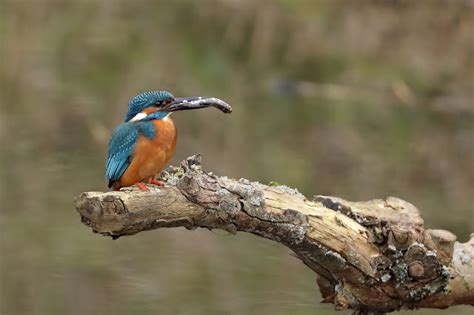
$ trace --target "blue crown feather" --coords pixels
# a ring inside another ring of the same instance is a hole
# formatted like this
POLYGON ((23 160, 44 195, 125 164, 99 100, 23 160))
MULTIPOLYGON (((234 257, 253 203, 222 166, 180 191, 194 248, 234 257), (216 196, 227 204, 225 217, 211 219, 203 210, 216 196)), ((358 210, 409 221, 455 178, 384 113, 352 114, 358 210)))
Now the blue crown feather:
POLYGON ((126 122, 133 118, 137 114, 141 112, 146 108, 152 106, 158 102, 163 101, 169 99, 174 99, 173 94, 167 91, 147 91, 149 92, 144 92, 137 95, 129 100, 128 105, 128 110, 125 119, 126 122))

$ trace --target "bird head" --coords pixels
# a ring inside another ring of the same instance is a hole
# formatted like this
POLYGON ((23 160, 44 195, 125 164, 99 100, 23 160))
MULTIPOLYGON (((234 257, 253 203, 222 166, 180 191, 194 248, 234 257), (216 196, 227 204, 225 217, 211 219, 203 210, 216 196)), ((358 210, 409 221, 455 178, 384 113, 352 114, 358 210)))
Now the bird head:
POLYGON ((164 91, 151 91, 147 92, 144 92, 130 99, 128 103, 128 110, 125 119, 126 122, 131 121, 141 120, 153 113, 153 119, 166 117, 170 113, 174 111, 195 109, 209 107, 215 107, 227 114, 228 113, 232 112, 232 108, 226 103, 218 98, 210 97, 193 97, 175 98, 170 92, 164 91))

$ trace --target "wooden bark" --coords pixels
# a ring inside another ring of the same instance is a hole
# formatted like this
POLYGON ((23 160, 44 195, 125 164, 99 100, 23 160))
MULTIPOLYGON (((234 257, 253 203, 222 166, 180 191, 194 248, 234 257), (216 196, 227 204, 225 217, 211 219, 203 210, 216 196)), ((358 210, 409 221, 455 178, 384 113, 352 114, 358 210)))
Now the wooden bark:
POLYGON ((98 233, 116 238, 162 227, 173 227, 223 229, 232 233, 239 231, 249 232, 283 244, 292 250, 300 260, 317 274, 317 281, 325 303, 334 303, 337 309, 352 309, 359 313, 376 312, 388 312, 405 308, 445 308, 453 305, 464 304, 474 305, 474 233, 468 243, 457 243, 455 235, 447 231, 426 229, 418 209, 408 202, 392 197, 364 202, 350 202, 339 198, 327 196, 317 196, 309 200, 296 190, 283 186, 269 186, 243 179, 237 180, 201 172, 200 156, 193 156, 182 162, 181 166, 162 173, 162 178, 166 183, 166 187, 149 186, 151 191, 145 192, 130 188, 117 192, 84 192, 76 200, 76 207, 81 217, 82 222, 98 233))

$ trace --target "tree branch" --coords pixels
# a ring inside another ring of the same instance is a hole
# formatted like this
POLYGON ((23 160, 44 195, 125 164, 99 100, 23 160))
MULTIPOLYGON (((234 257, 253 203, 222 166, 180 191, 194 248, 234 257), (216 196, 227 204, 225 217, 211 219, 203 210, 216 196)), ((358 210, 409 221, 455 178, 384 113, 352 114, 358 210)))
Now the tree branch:
POLYGON ((311 202, 296 190, 283 186, 269 186, 243 179, 236 180, 205 173, 201 171, 200 155, 193 156, 182 162, 181 166, 162 173, 162 179, 167 183, 166 187, 154 188, 150 186, 149 193, 130 188, 117 192, 85 192, 76 199, 76 207, 83 223, 92 228, 95 232, 115 238, 157 228, 170 227, 221 229, 234 233, 241 231, 252 233, 283 244, 288 247, 310 268, 317 274, 317 281, 325 303, 334 303, 337 309, 353 309, 359 312, 388 312, 402 308, 416 308, 420 307, 443 308, 459 304, 474 305, 474 233, 469 242, 463 244, 455 242, 456 236, 448 231, 425 229, 420 213, 412 204, 394 197, 363 202, 350 202, 336 197, 316 196, 311 202))

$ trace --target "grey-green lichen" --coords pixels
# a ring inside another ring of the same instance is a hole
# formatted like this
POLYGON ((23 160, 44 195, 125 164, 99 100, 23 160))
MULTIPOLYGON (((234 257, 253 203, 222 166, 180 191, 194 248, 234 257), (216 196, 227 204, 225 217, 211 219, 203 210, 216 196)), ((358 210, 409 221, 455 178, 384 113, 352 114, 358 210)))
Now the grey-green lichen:
POLYGON ((383 274, 380 278, 380 279, 383 283, 387 283, 392 277, 389 273, 387 273, 383 274))
POLYGON ((423 299, 424 298, 437 292, 438 291, 429 285, 426 285, 420 288, 413 288, 409 290, 408 297, 411 301, 418 301, 423 299))
POLYGON ((392 268, 392 272, 398 284, 403 283, 404 283, 408 280, 409 276, 408 271, 408 265, 404 262, 399 262, 399 263, 393 266, 392 268))
MULTIPOLYGON (((268 186, 272 187, 272 190, 282 193, 292 195, 298 195, 303 196, 296 188, 292 188, 288 186, 277 183, 278 182, 271 181, 269 185, 268 186)), ((263 185, 262 188, 264 188, 263 185)))
POLYGON ((165 170, 160 173, 159 179, 172 185, 176 185, 181 178, 185 175, 185 171, 182 167, 178 167, 170 166, 165 170))
POLYGON ((441 275, 443 282, 444 280, 446 290, 447 286, 449 280, 451 276, 451 274, 448 267, 444 265, 442 265, 439 270, 439 274, 441 275))
POLYGON ((337 293, 342 293, 344 291, 343 286, 342 284, 338 282, 334 287, 334 292, 337 293))
POLYGON ((202 166, 199 164, 191 164, 190 167, 191 170, 199 173, 202 172, 202 166))
POLYGON ((240 183, 246 185, 250 185, 251 183, 248 179, 242 178, 241 178, 237 181, 240 183))
POLYGON ((252 206, 259 207, 263 206, 263 205, 265 201, 262 195, 262 193, 257 190, 253 188, 250 188, 248 191, 248 195, 247 195, 249 202, 252 206))
POLYGON ((332 259, 337 266, 340 267, 346 266, 347 262, 345 258, 343 257, 338 253, 334 251, 328 250, 325 252, 325 256, 332 258, 332 259))
POLYGON ((403 252, 402 251, 397 249, 396 246, 391 244, 392 245, 388 245, 387 248, 388 253, 394 257, 395 258, 399 258, 403 256, 403 252))
POLYGON ((460 260, 463 265, 469 264, 470 260, 471 262, 471 257, 463 248, 458 255, 460 260))
POLYGON ((221 211, 226 212, 230 214, 234 214, 239 211, 241 210, 241 204, 228 190, 224 189, 219 189, 217 193, 218 193, 218 197, 219 201, 217 209, 217 211, 221 211))

